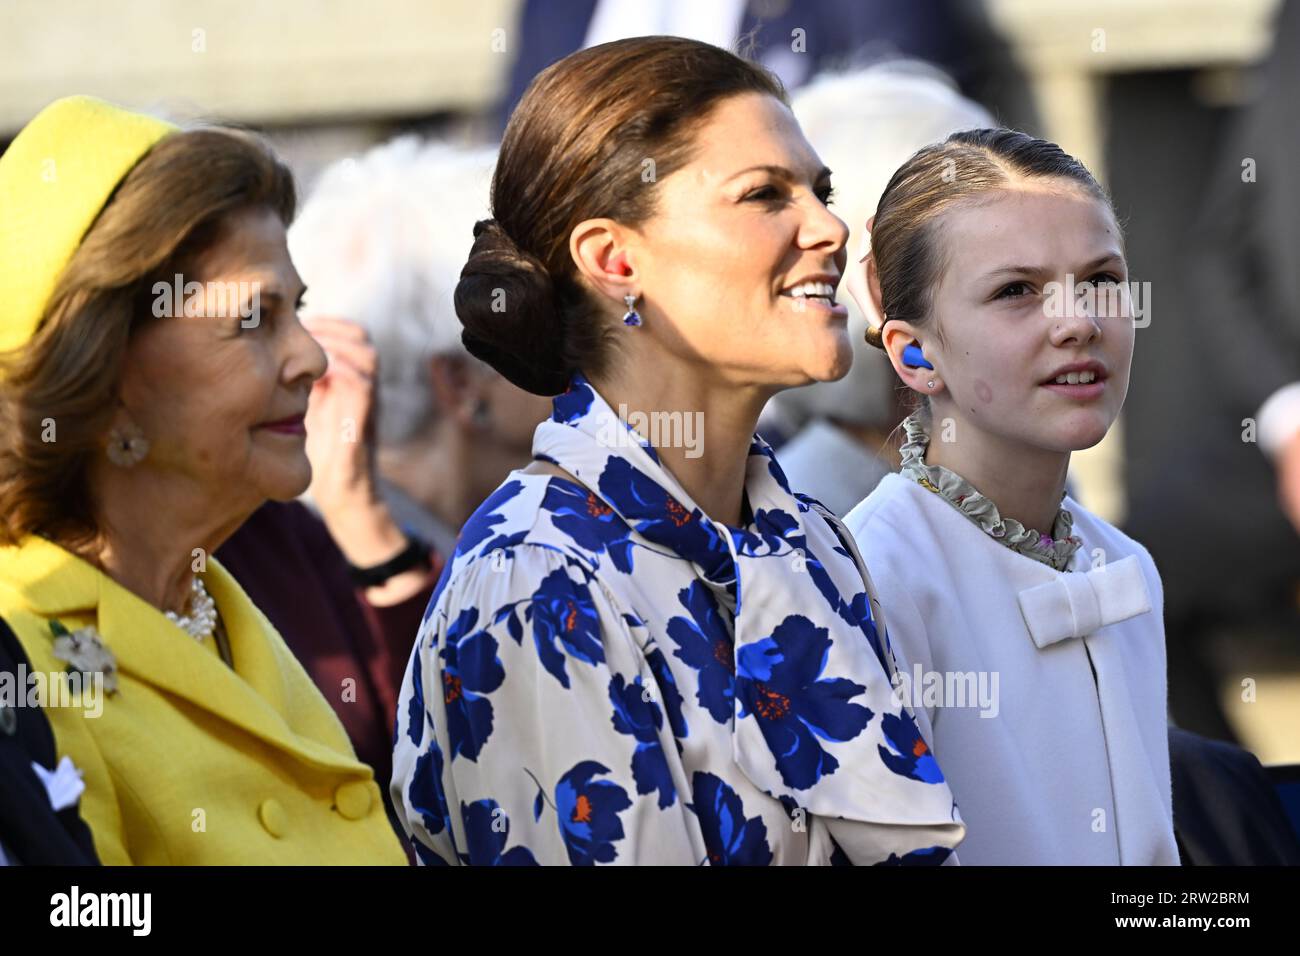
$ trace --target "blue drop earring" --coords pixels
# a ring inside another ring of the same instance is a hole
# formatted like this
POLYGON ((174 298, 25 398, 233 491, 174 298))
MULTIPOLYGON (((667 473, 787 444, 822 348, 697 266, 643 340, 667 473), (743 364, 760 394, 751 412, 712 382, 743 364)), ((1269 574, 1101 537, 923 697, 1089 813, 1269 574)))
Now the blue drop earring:
POLYGON ((623 321, 626 326, 635 327, 642 325, 642 320, 635 308, 635 304, 638 296, 633 294, 624 295, 624 299, 627 306, 627 311, 623 317, 623 321))

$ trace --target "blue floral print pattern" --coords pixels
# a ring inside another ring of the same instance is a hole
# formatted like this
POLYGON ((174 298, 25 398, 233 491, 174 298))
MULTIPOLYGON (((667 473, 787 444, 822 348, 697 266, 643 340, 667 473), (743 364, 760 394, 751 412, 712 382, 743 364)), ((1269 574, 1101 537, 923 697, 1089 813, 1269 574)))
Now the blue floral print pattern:
POLYGON ((740 651, 737 688, 742 717, 752 713, 759 719, 785 784, 797 790, 805 790, 838 768, 838 760, 819 745, 818 738, 829 741, 846 741, 858 736, 874 714, 866 707, 850 701, 864 692, 865 687, 843 678, 820 679, 831 641, 825 628, 817 628, 806 617, 790 615, 776 628, 771 637, 749 645, 740 651))
POLYGON ((678 599, 688 612, 688 616, 675 616, 668 621, 667 635, 676 645, 675 656, 697 672, 696 689, 697 700, 715 721, 726 724, 733 718, 735 691, 735 661, 733 643, 712 593, 699 582, 693 582, 678 593, 678 599))
POLYGON ((624 838, 624 831, 618 814, 632 804, 623 788, 611 780, 594 780, 596 776, 610 773, 609 769, 595 761, 583 761, 564 774, 555 788, 556 814, 570 862, 575 866, 612 862, 617 856, 616 843, 624 838))
POLYGON ((467 634, 477 622, 478 609, 468 608, 461 612, 448 631, 447 643, 441 651, 443 687, 452 755, 475 760, 493 730, 493 710, 489 695, 500 687, 505 677, 504 670, 497 656, 498 644, 485 630, 467 634))
POLYGON ((510 634, 518 642, 522 640, 523 628, 517 616, 519 604, 523 604, 523 618, 530 623, 538 655, 543 665, 566 689, 570 686, 565 661, 565 654, 590 664, 604 661, 603 648, 600 642, 598 614, 589 589, 585 583, 574 581, 563 568, 549 573, 527 600, 504 606, 497 611, 496 619, 508 619, 510 634))
POLYGON ((922 737, 915 720, 910 714, 904 712, 900 715, 886 714, 882 722, 886 744, 880 747, 881 758, 890 769, 903 776, 929 783, 943 782, 943 775, 926 742, 922 737))
POLYGON ((696 772, 692 781, 693 803, 691 808, 699 818, 711 865, 768 865, 772 859, 772 853, 767 841, 766 827, 761 817, 746 818, 741 798, 727 783, 711 773, 696 772))
POLYGON ((509 819, 493 799, 483 799, 468 805, 462 804, 461 813, 465 828, 467 852, 461 856, 462 862, 468 865, 507 866, 538 866, 537 861, 530 850, 522 846, 517 846, 507 849, 510 833, 509 819))
POLYGON ((638 742, 630 763, 637 794, 657 793, 659 808, 670 807, 676 798, 676 793, 662 747, 661 732, 663 721, 662 711, 656 703, 650 688, 638 681, 628 684, 622 675, 615 675, 608 690, 613 709, 612 723, 616 731, 633 736, 638 742))

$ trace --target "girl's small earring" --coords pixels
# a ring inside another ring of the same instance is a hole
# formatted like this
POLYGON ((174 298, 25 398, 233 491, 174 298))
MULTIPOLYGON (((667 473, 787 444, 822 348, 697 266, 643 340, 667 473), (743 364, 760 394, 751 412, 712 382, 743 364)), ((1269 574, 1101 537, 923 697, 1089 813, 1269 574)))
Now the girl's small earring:
POLYGON ((935 382, 932 380, 927 382, 927 387, 931 389, 935 388, 935 382))
POLYGON ((133 423, 114 427, 109 432, 106 452, 111 462, 119 467, 130 468, 137 464, 147 456, 149 449, 149 443, 138 426, 133 423))
POLYGON ((624 299, 627 306, 627 311, 623 317, 623 321, 626 326, 635 327, 642 325, 642 320, 639 314, 635 309, 636 300, 640 296, 633 294, 624 295, 624 299))

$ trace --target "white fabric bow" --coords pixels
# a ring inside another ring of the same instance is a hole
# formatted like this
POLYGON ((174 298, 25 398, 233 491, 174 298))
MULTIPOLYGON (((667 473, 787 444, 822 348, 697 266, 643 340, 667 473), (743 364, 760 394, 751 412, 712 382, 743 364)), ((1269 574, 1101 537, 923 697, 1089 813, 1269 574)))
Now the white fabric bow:
POLYGON ((1134 554, 1086 572, 1061 572, 1054 580, 1019 592, 1018 598, 1021 611, 1036 646, 1041 649, 1064 639, 1090 635, 1102 627, 1123 621, 1151 610, 1151 600, 1139 558, 1134 554))

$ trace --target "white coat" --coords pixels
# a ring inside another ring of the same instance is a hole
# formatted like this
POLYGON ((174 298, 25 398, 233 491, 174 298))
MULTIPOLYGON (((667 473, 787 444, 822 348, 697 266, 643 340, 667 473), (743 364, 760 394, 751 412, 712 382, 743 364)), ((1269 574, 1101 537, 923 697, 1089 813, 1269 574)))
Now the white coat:
POLYGON ((1003 546, 942 496, 895 472, 846 517, 879 592, 889 640, 907 677, 897 688, 915 712, 924 739, 931 742, 968 829, 960 851, 963 864, 1178 865, 1173 829, 1167 733, 1166 664, 1160 576, 1147 549, 1067 497, 1063 501, 1083 542, 1065 573, 1003 546))

